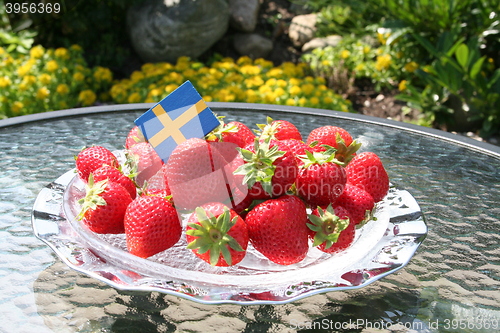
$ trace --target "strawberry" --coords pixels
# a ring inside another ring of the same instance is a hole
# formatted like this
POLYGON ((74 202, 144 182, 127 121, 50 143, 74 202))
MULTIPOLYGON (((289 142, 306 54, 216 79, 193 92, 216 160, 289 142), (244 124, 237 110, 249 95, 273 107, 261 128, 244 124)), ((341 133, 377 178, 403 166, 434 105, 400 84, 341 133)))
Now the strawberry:
POLYGON ((144 195, 138 197, 127 207, 124 218, 124 224, 127 247, 130 253, 142 258, 146 258, 163 251, 173 246, 180 239, 182 231, 182 227, 176 210, 170 202, 162 197, 144 195))
POLYGON ((221 203, 208 203, 196 208, 195 212, 190 215, 186 231, 186 236, 188 244, 187 248, 192 250, 198 257, 214 266, 231 266, 240 262, 245 256, 249 240, 247 226, 244 220, 233 210, 221 203))
POLYGON ((128 162, 130 165, 133 174, 135 174, 135 180, 138 185, 142 187, 146 181, 158 172, 162 166, 163 162, 155 151, 153 147, 147 142, 141 142, 132 146, 128 151, 128 162))
POLYGON ((335 154, 331 151, 310 153, 307 149, 306 154, 303 158, 304 163, 301 168, 297 177, 295 185, 297 194, 301 197, 312 207, 321 206, 325 206, 335 201, 343 192, 346 182, 346 174, 344 168, 334 162, 335 154))
POLYGON ((378 155, 372 152, 363 152, 353 158, 346 168, 347 179, 347 183, 363 189, 370 194, 375 202, 382 200, 388 192, 389 188, 389 177, 378 155))
POLYGON ((236 169, 235 174, 244 176, 243 182, 248 186, 250 196, 254 199, 263 199, 280 196, 286 193, 294 183, 298 172, 298 168, 293 154, 288 146, 280 141, 268 139, 262 142, 255 140, 253 147, 248 145, 246 149, 238 149, 245 163, 236 169))
POLYGON ((176 207, 180 209, 189 210, 208 202, 228 202, 230 197, 226 182, 226 176, 223 168, 227 163, 222 155, 205 140, 197 138, 193 138, 185 141, 177 146, 171 154, 167 163, 166 170, 166 176, 176 207))
POLYGON ((267 116, 267 124, 258 124, 260 135, 260 139, 264 140, 268 138, 278 140, 282 140, 293 139, 301 141, 302 137, 300 132, 294 124, 288 121, 284 120, 274 120, 267 116))
POLYGON ((281 142, 287 145, 290 151, 294 154, 296 162, 299 168, 300 167, 304 164, 304 163, 300 156, 306 154, 305 151, 306 149, 311 150, 311 147, 307 145, 307 144, 300 140, 292 139, 284 139, 286 140, 281 140, 281 142))
POLYGON ((362 224, 370 219, 372 214, 371 214, 374 207, 375 203, 371 195, 366 191, 351 184, 347 183, 344 189, 344 191, 340 196, 335 202, 335 205, 339 205, 345 208, 349 213, 351 217, 351 222, 355 224, 355 225, 362 224))
POLYGON ((243 148, 250 144, 252 144, 255 138, 255 135, 252 130, 242 123, 237 121, 232 121, 226 124, 223 123, 210 133, 207 136, 207 141, 214 142, 227 142, 236 144, 239 147, 243 148))
POLYGON ((334 126, 324 126, 315 129, 309 133, 306 143, 308 145, 314 145, 314 151, 325 151, 332 147, 336 149, 336 159, 341 162, 347 165, 352 158, 356 153, 356 152, 362 145, 352 138, 352 137, 345 129, 334 126))
POLYGON ((138 126, 134 126, 129 132, 126 139, 125 144, 125 149, 129 149, 134 145, 138 143, 144 142, 146 141, 143 135, 138 126))
POLYGON ((355 224, 351 222, 348 211, 341 206, 336 206, 334 209, 330 204, 325 210, 320 207, 316 208, 312 213, 308 215, 309 219, 309 223, 307 225, 310 229, 312 231, 311 236, 313 239, 313 247, 317 246, 319 250, 328 253, 336 253, 347 249, 353 242, 355 234, 355 224))
POLYGON ((79 176, 83 181, 87 182, 89 175, 97 169, 104 165, 109 165, 117 168, 119 167, 119 163, 115 155, 109 150, 101 146, 94 146, 85 148, 76 156, 75 161, 77 172, 79 176))
POLYGON ((167 165, 163 164, 161 168, 157 173, 147 180, 147 185, 143 188, 144 194, 151 195, 155 195, 160 196, 165 198, 171 196, 171 192, 166 176, 166 169, 167 165))
POLYGON ((135 183, 118 169, 112 166, 104 165, 93 172, 94 182, 98 182, 107 179, 114 182, 119 184, 126 188, 130 195, 133 200, 136 196, 137 191, 135 183))
POLYGON ((78 201, 81 206, 81 210, 77 218, 82 221, 93 232, 104 234, 115 234, 124 232, 124 225, 123 220, 126 208, 132 199, 128 191, 123 186, 108 179, 95 183, 91 173, 86 184, 86 196, 78 201))
POLYGON ((292 195, 285 195, 281 197, 267 200, 255 206, 247 215, 245 221, 247 224, 250 240, 255 249, 261 253, 270 260, 275 263, 283 265, 288 265, 296 263, 304 259, 308 251, 308 232, 306 207, 302 200, 296 196, 292 195))

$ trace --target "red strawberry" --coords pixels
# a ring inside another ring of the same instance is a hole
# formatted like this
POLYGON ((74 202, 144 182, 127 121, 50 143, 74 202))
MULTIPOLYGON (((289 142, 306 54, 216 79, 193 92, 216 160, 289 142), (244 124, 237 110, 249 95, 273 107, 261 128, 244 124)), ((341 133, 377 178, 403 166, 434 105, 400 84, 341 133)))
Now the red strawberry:
POLYGON ((306 150, 306 155, 303 159, 304 163, 296 179, 296 192, 301 197, 312 207, 325 206, 335 201, 343 192, 346 182, 346 174, 343 167, 334 162, 335 154, 328 152, 318 152, 312 153, 306 150))
POLYGON ((243 182, 248 185, 250 196, 254 199, 263 199, 280 196, 286 193, 294 183, 298 172, 298 168, 293 154, 288 146, 280 141, 268 139, 262 143, 255 139, 253 147, 249 146, 245 149, 239 150, 245 164, 239 167, 235 172, 236 175, 244 175, 243 182))
POLYGON ((101 146, 93 146, 84 149, 77 155, 75 163, 78 174, 81 179, 86 182, 88 179, 89 175, 97 169, 104 165, 109 165, 117 168, 119 167, 119 163, 115 155, 109 150, 101 146))
POLYGON ((371 195, 375 202, 382 200, 388 192, 389 188, 389 177, 379 157, 374 152, 364 152, 355 156, 351 161, 346 168, 347 182, 355 186, 363 189, 371 195))
POLYGON ((166 168, 166 176, 176 207, 182 209, 193 209, 207 202, 228 202, 230 197, 226 183, 225 174, 223 168, 227 163, 221 154, 206 141, 202 139, 194 138, 187 140, 176 147, 170 156, 166 168))
POLYGON ((309 145, 315 144, 313 151, 326 151, 328 147, 332 147, 336 149, 336 159, 341 162, 343 162, 347 165, 361 145, 360 143, 356 142, 346 130, 342 128, 334 126, 322 126, 311 131, 307 139, 306 144, 309 145))
POLYGON ((291 195, 286 195, 275 199, 269 199, 255 206, 247 215, 245 221, 247 224, 251 242, 257 251, 261 253, 270 260, 281 265, 287 265, 297 263, 304 259, 308 251, 308 232, 306 206, 297 196, 291 195))
POLYGON ((134 145, 138 143, 144 142, 146 141, 143 135, 138 126, 134 126, 129 132, 126 139, 125 144, 125 149, 129 149, 134 145))
POLYGON ((292 139, 287 139, 285 140, 281 140, 282 143, 286 144, 289 148, 290 151, 294 154, 297 165, 300 167, 304 164, 303 160, 299 157, 302 155, 306 155, 305 150, 312 150, 310 146, 307 145, 307 144, 300 140, 292 139))
POLYGON ((107 179, 114 182, 119 184, 126 188, 130 195, 133 200, 136 196, 137 191, 135 183, 118 169, 114 167, 108 165, 104 165, 98 169, 93 172, 94 182, 98 182, 107 179))
POLYGON ((167 200, 158 196, 151 196, 146 195, 139 196, 127 207, 124 219, 124 223, 127 247, 130 253, 139 257, 146 258, 163 251, 173 246, 180 239, 182 231, 182 227, 176 210, 171 203, 167 200))
POLYGON ((258 124, 260 131, 260 139, 264 140, 268 138, 279 140, 285 140, 289 139, 302 140, 302 137, 300 132, 294 124, 288 121, 284 120, 274 120, 267 116, 267 124, 258 124))
POLYGON ((123 220, 126 208, 132 200, 128 191, 123 186, 108 179, 95 183, 92 174, 90 175, 86 187, 86 196, 78 201, 82 208, 78 217, 91 231, 104 234, 115 234, 124 232, 124 227, 123 220))
POLYGON ((127 162, 131 164, 131 168, 136 175, 135 180, 138 185, 142 187, 146 181, 158 172, 162 166, 163 162, 155 151, 153 147, 147 142, 141 142, 132 146, 128 151, 129 161, 127 162))
POLYGON ((165 198, 171 196, 171 192, 166 176, 166 169, 167 165, 163 164, 161 168, 155 175, 148 179, 146 188, 144 190, 144 194, 151 195, 155 195, 160 196, 165 198))
POLYGON ((255 138, 255 134, 244 124, 237 121, 233 121, 226 124, 220 123, 222 124, 218 127, 207 136, 207 141, 216 142, 224 142, 233 143, 237 145, 238 147, 243 148, 249 144, 253 143, 255 138))
POLYGON ((371 195, 366 191, 351 184, 347 183, 341 196, 335 201, 335 205, 339 205, 345 208, 349 213, 351 217, 351 222, 357 225, 362 223, 370 219, 372 211, 374 207, 375 203, 371 195))
POLYGON ((317 246, 322 251, 328 253, 336 253, 347 249, 353 242, 355 234, 355 224, 351 222, 348 211, 341 206, 337 206, 334 208, 329 204, 325 210, 319 207, 310 214, 308 215, 309 219, 308 227, 312 230, 313 246, 317 246))
POLYGON ((188 244, 187 248, 193 251, 195 255, 214 266, 231 266, 237 264, 244 258, 248 244, 249 238, 246 223, 234 210, 230 209, 225 205, 221 203, 208 203, 196 208, 195 212, 191 214, 188 220, 188 224, 186 234, 188 244))

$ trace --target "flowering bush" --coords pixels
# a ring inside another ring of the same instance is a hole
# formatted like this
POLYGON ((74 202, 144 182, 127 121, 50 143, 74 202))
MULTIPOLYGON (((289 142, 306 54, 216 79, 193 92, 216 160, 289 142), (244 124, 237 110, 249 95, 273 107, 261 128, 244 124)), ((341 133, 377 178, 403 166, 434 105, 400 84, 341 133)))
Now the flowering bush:
POLYGON ((121 103, 157 102, 170 93, 186 80, 190 80, 202 96, 205 101, 262 103, 323 108, 347 112, 351 110, 351 104, 326 86, 323 78, 314 78, 307 75, 308 65, 302 64, 285 63, 275 68, 272 62, 262 59, 253 60, 248 57, 241 57, 235 61, 231 58, 223 58, 213 62, 209 67, 199 62, 193 61, 186 57, 180 57, 175 65, 168 63, 144 64, 140 71, 136 71, 131 74, 130 78, 119 81, 112 86, 110 93, 114 102, 121 103))
POLYGON ((303 60, 309 64, 317 76, 323 77, 328 81, 329 86, 345 92, 351 87, 346 84, 352 84, 354 79, 369 78, 378 92, 383 88, 391 88, 397 86, 402 89, 405 89, 405 79, 419 67, 416 62, 406 57, 404 52, 394 42, 390 45, 387 44, 388 33, 377 32, 377 43, 368 43, 358 39, 345 38, 337 45, 314 49, 311 53, 302 55, 303 60), (344 78, 338 76, 344 74, 344 78), (339 83, 344 85, 338 87, 339 83))
POLYGON ((69 108, 77 106, 86 106, 93 105, 97 99, 102 100, 109 98, 107 92, 112 84, 113 76, 109 68, 97 67, 93 69, 88 68, 82 54, 82 49, 77 45, 68 48, 46 49, 39 45, 30 49, 29 54, 23 55, 12 55, 0 47, 0 88, 2 92, 0 96, 0 118, 69 108))

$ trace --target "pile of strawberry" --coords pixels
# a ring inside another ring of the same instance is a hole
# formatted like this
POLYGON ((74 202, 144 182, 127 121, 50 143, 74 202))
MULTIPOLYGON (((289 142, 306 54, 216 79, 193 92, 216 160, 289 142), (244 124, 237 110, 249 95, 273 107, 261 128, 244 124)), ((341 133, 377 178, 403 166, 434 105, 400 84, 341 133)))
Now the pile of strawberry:
POLYGON ((92 231, 98 233, 125 233, 128 251, 134 255, 146 258, 170 248, 185 234, 188 248, 198 257, 214 266, 228 266, 237 264, 244 258, 249 244, 274 263, 288 265, 302 261, 312 246, 329 254, 343 251, 352 244, 357 228, 372 219, 371 215, 377 202, 383 199, 389 190, 389 178, 379 157, 371 152, 356 153, 361 145, 344 129, 334 126, 322 126, 311 131, 305 141, 294 124, 284 120, 267 119, 267 123, 259 125, 255 133, 243 123, 235 121, 221 124, 203 139, 189 139, 177 146, 165 164, 135 126, 129 133, 125 143, 127 160, 120 165, 116 156, 102 146, 93 146, 82 150, 76 158, 76 168, 79 176, 86 184, 86 196, 78 201, 82 208, 78 217, 92 231), (183 227, 181 213, 188 213, 187 225, 183 227))

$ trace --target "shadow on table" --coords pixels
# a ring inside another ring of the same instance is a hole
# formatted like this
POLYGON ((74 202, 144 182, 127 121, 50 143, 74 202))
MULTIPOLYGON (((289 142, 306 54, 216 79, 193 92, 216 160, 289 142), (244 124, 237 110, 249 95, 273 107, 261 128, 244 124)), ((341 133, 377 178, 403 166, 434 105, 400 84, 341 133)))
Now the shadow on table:
POLYGON ((231 304, 217 305, 205 305, 174 296, 153 292, 137 292, 119 291, 101 282, 68 268, 64 263, 58 261, 41 272, 33 285, 38 313, 43 319, 46 326, 57 332, 182 332, 186 331, 203 332, 360 332, 368 325, 379 322, 391 323, 412 322, 416 317, 419 306, 419 292, 399 288, 379 282, 358 290, 334 292, 313 296, 287 304, 279 305, 256 305, 244 306, 231 304))

